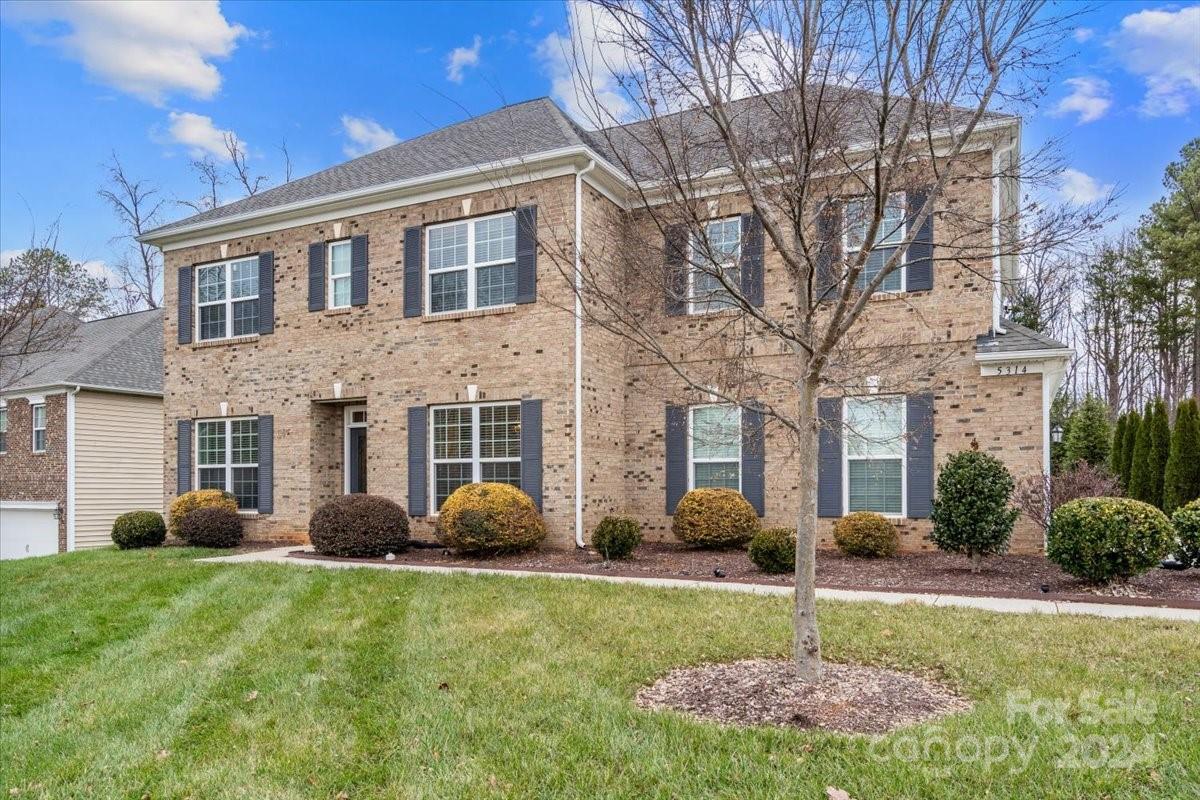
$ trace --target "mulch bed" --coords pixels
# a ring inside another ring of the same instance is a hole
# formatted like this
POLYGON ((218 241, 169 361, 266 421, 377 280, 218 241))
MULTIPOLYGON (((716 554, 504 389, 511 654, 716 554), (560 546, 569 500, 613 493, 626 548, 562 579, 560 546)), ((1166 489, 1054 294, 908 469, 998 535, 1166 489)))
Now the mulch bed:
POLYGON ((910 725, 970 709, 972 703, 945 686, 912 674, 862 665, 826 663, 821 679, 809 683, 796 680, 792 661, 756 659, 676 669, 637 693, 637 706, 648 709, 672 709, 706 720, 735 725, 768 725, 820 729, 859 734, 882 734, 910 725))
MULTIPOLYGON (((850 558, 833 551, 820 551, 817 560, 817 586, 825 588, 1059 600, 1189 608, 1200 608, 1200 570, 1173 571, 1156 568, 1120 587, 1095 588, 1063 572, 1042 556, 1007 555, 985 559, 981 574, 972 574, 967 558, 938 552, 905 554, 886 559, 850 558)), ((781 585, 791 585, 792 574, 772 575, 761 572, 742 550, 710 551, 693 549, 678 544, 647 542, 639 546, 630 560, 607 562, 595 551, 546 549, 482 559, 453 554, 439 547, 414 547, 400 554, 391 563, 642 577, 673 578, 781 585)), ((326 558, 299 549, 290 555, 301 558, 326 558)), ((385 559, 332 559, 377 563, 385 559)))

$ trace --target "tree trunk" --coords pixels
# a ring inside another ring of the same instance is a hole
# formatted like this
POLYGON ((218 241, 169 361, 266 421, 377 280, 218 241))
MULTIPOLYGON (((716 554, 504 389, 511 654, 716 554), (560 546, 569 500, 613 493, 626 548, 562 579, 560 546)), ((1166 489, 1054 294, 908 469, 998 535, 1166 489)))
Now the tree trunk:
POLYGON ((804 379, 799 388, 798 429, 804 433, 799 438, 798 452, 800 483, 800 509, 797 523, 795 569, 794 637, 793 646, 796 674, 800 680, 813 681, 820 678, 822 670, 821 646, 815 611, 815 555, 817 536, 817 482, 819 429, 816 408, 816 383, 804 379))

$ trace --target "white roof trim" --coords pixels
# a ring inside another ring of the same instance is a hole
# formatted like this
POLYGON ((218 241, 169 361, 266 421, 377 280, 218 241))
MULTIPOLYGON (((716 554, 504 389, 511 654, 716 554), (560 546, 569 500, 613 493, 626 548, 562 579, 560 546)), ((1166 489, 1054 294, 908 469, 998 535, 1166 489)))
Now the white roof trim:
POLYGON ((7 390, 3 393, 3 398, 8 399, 20 398, 31 394, 62 393, 72 389, 153 397, 163 397, 163 392, 157 392, 120 387, 77 383, 72 382, 32 386, 18 387, 7 390))
POLYGON ((1067 359, 1074 355, 1074 350, 1070 348, 1058 348, 1052 349, 999 352, 986 352, 976 353, 975 358, 976 362, 1021 361, 1043 361, 1067 359))

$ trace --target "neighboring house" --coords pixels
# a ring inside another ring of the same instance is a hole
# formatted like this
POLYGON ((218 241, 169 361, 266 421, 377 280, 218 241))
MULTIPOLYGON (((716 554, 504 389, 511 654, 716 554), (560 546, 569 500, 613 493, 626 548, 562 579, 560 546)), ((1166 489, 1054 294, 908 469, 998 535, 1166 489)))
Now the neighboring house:
POLYGON ((13 558, 110 545, 111 524, 119 514, 136 509, 162 510, 163 419, 162 398, 162 310, 151 310, 80 323, 63 349, 28 357, 15 375, 0 376, 0 532, 0 558, 13 558))
MULTIPOLYGON (((439 504, 459 485, 482 480, 511 482, 529 493, 543 510, 553 546, 583 542, 603 515, 620 512, 640 518, 650 538, 669 536, 673 506, 690 486, 738 486, 770 525, 794 523, 799 487, 784 435, 769 431, 764 452, 738 445, 740 429, 755 437, 752 415, 642 389, 664 368, 632 363, 622 342, 587 324, 576 326, 573 292, 549 254, 619 241, 621 220, 636 209, 629 181, 595 142, 547 98, 506 107, 157 229, 143 236, 166 254, 165 498, 198 487, 221 487, 237 495, 251 539, 303 539, 312 510, 341 493, 365 491, 393 498, 409 510, 417 535, 431 535, 439 504)), ((1016 276, 1011 258, 970 265, 946 261, 896 274, 903 305, 880 298, 873 322, 912 336, 913 307, 949 338, 950 357, 926 378, 922 393, 885 399, 886 426, 898 430, 932 422, 932 432, 882 449, 849 448, 838 436, 822 436, 820 484, 821 541, 829 544, 832 520, 848 509, 876 509, 898 519, 906 549, 925 547, 935 464, 976 440, 1019 475, 1039 473, 1048 464, 1049 406, 1069 353, 1065 346, 1000 320, 1001 293, 983 275, 1016 276)), ((756 223, 743 200, 727 195, 712 203, 712 217, 744 263, 762 264, 764 302, 784 303, 780 262, 746 231, 756 223)), ((993 116, 978 157, 988 162, 1019 139, 1019 119, 993 116)), ((668 302, 661 321, 685 339, 703 307, 668 302)), ((1013 202, 1015 186, 973 186, 970 201, 985 204, 1013 202)), ((820 411, 831 418, 860 412, 858 399, 825 398, 820 411)), ((1042 546, 1036 526, 1021 523, 1013 547, 1030 552, 1042 546)), ((945 201, 961 203, 963 190, 951 182, 945 201)))

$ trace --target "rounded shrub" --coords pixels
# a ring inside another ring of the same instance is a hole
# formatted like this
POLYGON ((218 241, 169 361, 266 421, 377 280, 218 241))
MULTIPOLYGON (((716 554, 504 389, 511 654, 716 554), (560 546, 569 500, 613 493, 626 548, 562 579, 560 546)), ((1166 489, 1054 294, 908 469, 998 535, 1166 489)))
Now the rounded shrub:
POLYGON ((850 556, 875 558, 895 556, 899 546, 899 536, 893 523, 878 513, 870 512, 854 512, 836 520, 834 527, 834 540, 839 550, 844 554, 850 556))
POLYGON ((237 509, 237 502, 232 494, 218 489, 202 489, 190 491, 178 496, 170 505, 168 515, 168 531, 174 536, 182 537, 180 526, 183 519, 191 512, 201 508, 218 507, 228 509, 236 513, 237 509))
POLYGON ((592 546, 608 560, 628 558, 640 543, 642 539, 641 527, 638 521, 629 517, 605 516, 592 534, 592 546))
POLYGON ((1009 505, 1015 482, 1002 462, 992 455, 972 449, 953 454, 939 472, 931 516, 933 526, 929 537, 940 550, 964 554, 972 559, 972 572, 978 572, 982 557, 1006 552, 1019 511, 1009 505))
POLYGON ((408 546, 410 528, 408 516, 400 506, 388 498, 367 494, 348 494, 336 498, 319 507, 309 520, 309 536, 315 550, 320 554, 343 557, 373 557, 404 550, 408 546))
POLYGON ((200 547, 227 548, 236 546, 241 542, 243 534, 242 520, 236 511, 223 506, 210 506, 199 508, 189 512, 181 519, 179 535, 184 541, 193 546, 200 547))
POLYGON ((752 506, 737 490, 723 488, 703 488, 689 491, 678 503, 672 522, 672 532, 681 541, 692 546, 715 549, 744 546, 760 529, 760 523, 752 506))
POLYGON ((145 510, 126 512, 117 517, 112 527, 111 538, 119 549, 134 549, 161 546, 166 538, 166 528, 162 515, 156 512, 145 510))
POLYGON ((1200 499, 1196 499, 1177 509, 1171 519, 1175 534, 1178 541, 1178 554, 1183 563, 1192 567, 1200 569, 1200 499))
POLYGON ((775 574, 793 571, 795 564, 796 538, 796 529, 780 527, 762 529, 751 538, 748 550, 749 559, 763 572, 775 574))
POLYGON ((1159 564, 1174 546, 1174 534, 1169 520, 1160 510, 1146 503, 1126 498, 1083 498, 1066 503, 1053 512, 1047 536, 1047 557, 1067 573, 1096 584, 1104 584, 1114 580, 1123 581, 1140 574, 1159 564))
POLYGON ((544 522, 533 500, 518 488, 503 483, 476 483, 460 487, 443 503, 437 525, 438 539, 454 550, 468 553, 495 554, 520 551, 537 547, 545 537, 546 531, 544 522))

